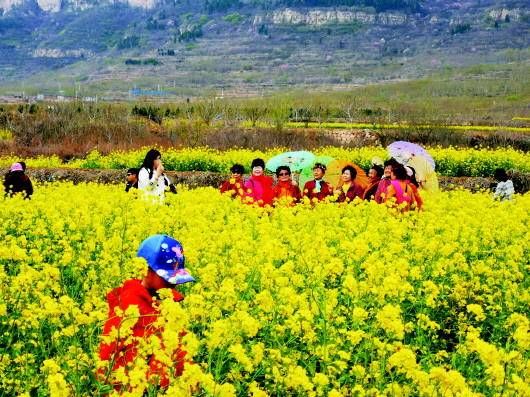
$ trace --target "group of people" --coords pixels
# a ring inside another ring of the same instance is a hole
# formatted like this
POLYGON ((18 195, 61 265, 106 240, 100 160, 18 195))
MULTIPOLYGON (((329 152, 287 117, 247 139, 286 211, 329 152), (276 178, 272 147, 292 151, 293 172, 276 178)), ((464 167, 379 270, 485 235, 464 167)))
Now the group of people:
MULTIPOLYGON (((325 178, 327 167, 321 163, 315 163, 313 167, 313 179, 305 183, 301 190, 293 178, 290 167, 285 165, 276 168, 276 181, 265 173, 265 163, 263 159, 257 158, 251 162, 251 176, 244 180, 244 165, 234 164, 231 168, 231 177, 220 185, 220 191, 249 204, 256 204, 260 206, 272 206, 282 202, 292 205, 300 202, 306 197, 313 203, 326 200, 337 202, 351 202, 357 198, 363 200, 375 200, 378 204, 393 200, 405 209, 415 208, 422 209, 423 203, 419 190, 429 188, 424 181, 417 181, 414 168, 403 165, 394 159, 387 160, 383 166, 373 164, 368 172, 369 184, 357 183, 357 169, 350 165, 344 167, 337 186, 332 186, 325 178)), ((147 153, 140 168, 131 168, 127 170, 125 192, 135 189, 143 191, 148 195, 163 199, 166 191, 177 193, 176 186, 165 174, 160 151, 151 148, 147 153)), ((4 194, 9 197, 18 194, 29 200, 33 194, 33 185, 26 172, 26 164, 22 160, 12 164, 4 179, 4 194)), ((510 200, 515 192, 513 183, 505 170, 500 168, 495 170, 494 178, 497 182, 495 187, 494 198, 498 200, 510 200)))
POLYGON ((257 158, 252 161, 250 178, 243 179, 244 167, 240 164, 236 164, 231 167, 231 178, 223 182, 220 188, 221 193, 227 194, 234 198, 238 198, 249 204, 256 204, 260 206, 272 206, 282 202, 293 205, 301 201, 305 197, 313 203, 327 200, 342 203, 349 203, 357 198, 361 200, 375 200, 378 204, 393 200, 405 209, 416 208, 421 209, 423 204, 419 191, 420 185, 415 178, 415 173, 412 168, 404 166, 393 159, 386 161, 384 167, 373 164, 368 172, 369 182, 367 186, 356 181, 358 171, 351 165, 345 166, 342 170, 340 181, 336 186, 332 186, 325 178, 327 167, 321 163, 315 163, 313 167, 313 179, 305 183, 301 190, 292 176, 291 168, 287 166, 281 166, 276 169, 276 183, 271 176, 265 175, 265 163, 263 159, 257 158))

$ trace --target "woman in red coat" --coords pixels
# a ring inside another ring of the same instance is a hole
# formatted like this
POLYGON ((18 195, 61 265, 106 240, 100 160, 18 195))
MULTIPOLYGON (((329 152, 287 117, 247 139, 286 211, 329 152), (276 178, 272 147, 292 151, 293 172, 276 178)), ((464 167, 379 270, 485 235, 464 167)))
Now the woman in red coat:
POLYGON ((363 187, 355 183, 355 179, 357 175, 357 172, 354 167, 348 165, 342 169, 341 181, 334 194, 337 195, 337 202, 344 202, 348 203, 354 200, 356 197, 363 198, 364 191, 363 187))
POLYGON ((276 173, 278 180, 277 184, 274 186, 273 190, 274 200, 275 204, 284 203, 291 205, 295 204, 299 201, 301 197, 301 193, 299 188, 296 183, 292 180, 291 175, 291 169, 287 166, 281 166, 277 168, 276 173))

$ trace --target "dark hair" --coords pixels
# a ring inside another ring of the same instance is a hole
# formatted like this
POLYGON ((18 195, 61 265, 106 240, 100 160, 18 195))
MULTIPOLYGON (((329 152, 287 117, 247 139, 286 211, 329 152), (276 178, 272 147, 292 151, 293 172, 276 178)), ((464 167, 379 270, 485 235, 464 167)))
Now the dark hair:
POLYGON ((375 165, 372 165, 370 169, 371 169, 375 170, 378 177, 380 178, 382 177, 384 173, 384 168, 379 165, 373 164, 375 165))
POLYGON ((419 188, 419 183, 417 182, 415 169, 413 167, 409 166, 406 166, 412 171, 412 175, 408 176, 408 178, 412 184, 418 188, 419 188))
POLYGON ((355 179, 357 175, 357 171, 356 170, 353 166, 349 165, 348 165, 344 167, 341 172, 342 174, 346 171, 348 170, 350 171, 351 179, 353 180, 355 179))
POLYGON ((393 166, 401 164, 396 160, 397 159, 391 158, 390 159, 384 162, 384 168, 386 168, 388 166, 393 166))
POLYGON ((153 170, 154 162, 160 155, 161 158, 161 154, 158 150, 154 149, 150 149, 147 153, 144 159, 141 168, 146 168, 151 171, 153 170))
POLYGON ((406 170, 404 166, 400 164, 398 164, 392 166, 392 171, 394 174, 397 180, 399 180, 403 181, 408 179, 408 175, 406 170))
POLYGON ((127 174, 129 174, 138 175, 139 171, 139 169, 137 168, 130 168, 127 170, 127 174))
POLYGON ((495 180, 502 182, 506 182, 509 178, 505 169, 501 168, 497 168, 494 172, 494 176, 495 180))
POLYGON ((25 162, 23 161, 18 161, 18 162, 22 167, 22 171, 25 172, 27 167, 25 162))
POLYGON ((276 176, 280 176, 279 175, 282 170, 284 171, 287 171, 290 176, 291 174, 291 172, 290 167, 281 165, 283 166, 281 166, 277 167, 276 172, 276 176))
POLYGON ((251 164, 251 168, 258 167, 263 167, 261 168, 265 169, 265 163, 263 159, 259 158, 254 158, 256 159, 253 159, 251 164))
POLYGON ((244 166, 240 164, 235 164, 230 168, 230 172, 233 173, 243 174, 244 172, 244 166))
POLYGON ((314 164, 313 169, 313 170, 318 168, 319 169, 324 173, 325 173, 327 169, 326 165, 325 165, 321 163, 318 162, 314 164))

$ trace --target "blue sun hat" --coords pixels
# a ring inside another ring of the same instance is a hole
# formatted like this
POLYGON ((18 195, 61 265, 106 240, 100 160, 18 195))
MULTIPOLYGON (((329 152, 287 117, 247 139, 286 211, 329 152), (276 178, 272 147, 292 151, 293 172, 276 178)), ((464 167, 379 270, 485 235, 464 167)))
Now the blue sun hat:
POLYGON ((138 251, 137 256, 145 259, 149 267, 159 276, 171 284, 177 285, 195 281, 189 272, 185 267, 185 258, 183 248, 180 242, 167 235, 157 234, 149 237, 141 243, 138 251))

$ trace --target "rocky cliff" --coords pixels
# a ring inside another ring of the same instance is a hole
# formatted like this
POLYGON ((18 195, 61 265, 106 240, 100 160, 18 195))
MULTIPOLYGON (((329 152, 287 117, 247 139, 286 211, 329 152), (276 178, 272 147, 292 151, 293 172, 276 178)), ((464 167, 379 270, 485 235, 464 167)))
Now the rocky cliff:
POLYGON ((12 8, 21 4, 25 1, 23 0, 0 0, 0 10, 4 12, 3 13, 7 12, 12 9, 12 8))
POLYGON ((147 9, 152 9, 156 6, 157 0, 103 0, 99 1, 81 0, 0 0, 0 9, 4 14, 10 11, 15 7, 36 1, 37 6, 44 12, 52 13, 61 11, 62 10, 84 10, 98 5, 111 4, 118 2, 125 3, 132 7, 137 7, 147 9))
POLYGON ((408 17, 406 14, 397 12, 385 12, 379 13, 364 11, 351 10, 319 9, 314 9, 303 11, 286 8, 288 9, 278 10, 263 16, 256 16, 254 19, 254 24, 266 23, 279 24, 291 24, 296 25, 301 24, 319 26, 336 23, 340 24, 357 22, 369 24, 373 24, 378 23, 384 25, 402 25, 407 23, 408 17))

